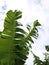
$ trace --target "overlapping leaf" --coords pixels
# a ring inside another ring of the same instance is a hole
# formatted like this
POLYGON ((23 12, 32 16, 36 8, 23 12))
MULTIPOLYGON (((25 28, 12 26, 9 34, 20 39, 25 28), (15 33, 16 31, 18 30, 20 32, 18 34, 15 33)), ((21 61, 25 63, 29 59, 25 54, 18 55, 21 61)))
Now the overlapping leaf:
POLYGON ((17 19, 20 19, 22 17, 22 15, 21 16, 22 12, 16 10, 14 12, 11 10, 7 12, 7 16, 5 17, 5 20, 4 20, 4 29, 3 32, 1 32, 1 34, 0 34, 0 62, 2 63, 0 65, 24 65, 25 61, 27 59, 27 56, 29 54, 29 46, 31 48, 31 43, 34 43, 33 39, 32 39, 32 37, 37 38, 38 37, 38 31, 36 27, 40 25, 38 21, 36 21, 34 22, 34 27, 30 27, 28 24, 27 29, 29 30, 29 33, 26 32, 26 31, 25 31, 21 28, 19 26, 24 26, 21 23, 17 22, 17 19), (30 28, 32 28, 30 29, 30 28), (30 43, 30 42, 32 42, 30 43))

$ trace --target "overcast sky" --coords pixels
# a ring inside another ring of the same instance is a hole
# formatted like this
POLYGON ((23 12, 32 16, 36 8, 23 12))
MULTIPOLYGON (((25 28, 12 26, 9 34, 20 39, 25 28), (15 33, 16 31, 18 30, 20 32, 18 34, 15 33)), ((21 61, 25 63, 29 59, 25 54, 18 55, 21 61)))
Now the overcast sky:
MULTIPOLYGON (((33 46, 33 51, 36 55, 40 57, 40 59, 44 60, 43 59, 43 56, 44 58, 43 54, 46 50, 45 49, 45 45, 49 45, 49 0, 0 0, 0 30, 4 29, 3 28, 3 17, 4 17, 6 12, 9 10, 15 10, 15 9, 19 10, 23 12, 22 15, 22 19, 20 20, 19 21, 25 25, 28 23, 31 25, 32 25, 34 20, 38 19, 38 20, 42 25, 40 29, 39 30, 39 36, 37 40, 36 40, 34 45, 33 46), (4 15, 3 16, 3 14, 4 14, 4 15)), ((32 65, 32 58, 30 53, 29 58, 27 61, 27 64, 30 65, 32 65), (29 61, 29 62, 28 63, 28 61, 29 61)))

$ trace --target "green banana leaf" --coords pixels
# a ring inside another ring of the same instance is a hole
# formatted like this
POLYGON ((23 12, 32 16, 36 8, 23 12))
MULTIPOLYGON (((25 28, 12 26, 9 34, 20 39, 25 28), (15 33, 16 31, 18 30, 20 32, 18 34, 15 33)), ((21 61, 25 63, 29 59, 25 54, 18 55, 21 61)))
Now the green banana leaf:
POLYGON ((22 27, 24 26, 22 24, 18 22, 18 18, 19 20, 22 16, 22 12, 20 11, 15 10, 14 13, 11 9, 10 11, 8 11, 4 20, 4 30, 1 32, 0 37, 0 65, 24 65, 25 62, 27 58, 27 56, 29 53, 29 48, 33 47, 31 45, 32 42, 33 44, 34 42, 32 38, 33 36, 33 38, 37 38, 38 36, 38 29, 36 27, 40 25, 42 25, 36 20, 34 23, 34 27, 32 27, 28 25, 27 26, 28 31, 29 29, 29 33, 24 30, 21 28, 20 29, 20 25, 22 27), (31 29, 30 30, 30 28, 31 28, 31 29), (31 43, 30 43, 30 42, 31 42, 31 43))

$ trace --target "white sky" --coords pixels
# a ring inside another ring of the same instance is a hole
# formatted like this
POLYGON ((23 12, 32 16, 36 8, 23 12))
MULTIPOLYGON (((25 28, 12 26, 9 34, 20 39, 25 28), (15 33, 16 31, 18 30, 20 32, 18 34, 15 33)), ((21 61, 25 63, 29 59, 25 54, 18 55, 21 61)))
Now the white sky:
MULTIPOLYGON (((25 26, 28 22, 29 24, 33 24, 33 22, 34 20, 38 19, 39 21, 42 24, 41 28, 39 29, 39 38, 35 41, 35 44, 33 45, 33 50, 35 54, 38 55, 40 57, 40 59, 42 59, 42 61, 44 56, 43 56, 43 54, 46 50, 45 50, 45 45, 49 45, 48 41, 49 42, 49 0, 0 0, 0 12, 2 12, 2 13, 0 13, 0 20, 1 22, 0 22, 0 30, 2 30, 3 27, 3 22, 1 21, 2 20, 6 12, 9 10, 12 9, 12 10, 15 10, 16 9, 22 11, 23 13, 22 13, 22 19, 21 20, 19 20, 20 22, 23 23, 25 26), (6 7, 4 8, 5 10, 3 10, 2 6, 6 6, 7 5, 7 8, 6 7), (4 13, 4 15, 2 13, 4 13), (6 3, 5 2, 6 1, 6 3), (6 4, 6 5, 5 4, 6 4)), ((28 65, 32 65, 33 62, 32 62, 32 57, 31 57, 31 54, 29 55, 29 59, 27 60, 27 63, 28 65)))

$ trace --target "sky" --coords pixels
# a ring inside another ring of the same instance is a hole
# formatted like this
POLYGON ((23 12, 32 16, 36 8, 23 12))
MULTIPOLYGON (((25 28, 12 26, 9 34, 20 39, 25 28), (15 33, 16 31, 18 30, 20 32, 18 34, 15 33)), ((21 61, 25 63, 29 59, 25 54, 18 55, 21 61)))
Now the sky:
MULTIPOLYGON (((41 60, 45 59, 44 58, 43 52, 44 54, 46 52, 45 47, 45 45, 49 45, 49 0, 0 0, 0 30, 3 30, 3 24, 4 26, 3 22, 5 15, 8 10, 15 10, 16 9, 22 11, 22 17, 19 21, 22 23, 23 23, 24 26, 27 24, 33 25, 33 21, 37 19, 38 19, 38 20, 41 24, 42 26, 38 28, 39 30, 39 36, 37 40, 36 39, 34 45, 33 43, 33 48, 32 49, 35 54, 40 57, 41 60), (4 15, 3 16, 3 14, 4 14, 4 15)), ((33 57, 32 59, 32 55, 30 52, 29 57, 27 60, 26 64, 28 65, 32 65, 33 61, 32 62, 33 57), (29 61, 29 62, 28 63, 28 61, 29 61)))

